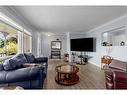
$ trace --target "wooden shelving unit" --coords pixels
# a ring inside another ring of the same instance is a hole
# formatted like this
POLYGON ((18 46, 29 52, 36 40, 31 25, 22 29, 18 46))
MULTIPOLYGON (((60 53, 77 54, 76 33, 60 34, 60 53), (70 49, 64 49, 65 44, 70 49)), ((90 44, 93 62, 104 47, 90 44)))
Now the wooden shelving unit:
POLYGON ((57 58, 61 59, 61 41, 51 41, 51 60, 53 58, 57 58))
POLYGON ((59 50, 52 50, 51 53, 51 60, 53 58, 57 58, 61 59, 61 51, 59 50))

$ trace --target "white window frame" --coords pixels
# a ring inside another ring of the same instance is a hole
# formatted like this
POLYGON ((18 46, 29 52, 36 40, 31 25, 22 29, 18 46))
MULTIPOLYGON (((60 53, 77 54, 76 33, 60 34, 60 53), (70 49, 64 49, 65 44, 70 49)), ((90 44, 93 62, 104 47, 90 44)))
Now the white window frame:
MULTIPOLYGON (((32 53, 32 34, 26 30, 24 29, 24 31, 23 31, 23 37, 22 38, 23 38, 23 42, 24 42, 24 34, 28 35, 30 37, 30 53, 32 53)), ((25 50, 24 50, 24 45, 23 45, 23 54, 25 50)), ((23 43, 24 44, 24 43, 23 43)))
MULTIPOLYGON (((1 12, 0 13, 0 21, 1 21, 6 24, 16 29, 18 33, 18 53, 24 53, 24 48, 23 44, 24 46, 23 37, 24 33, 26 33, 30 35, 30 52, 32 52, 32 34, 26 30, 26 29, 15 22, 7 16, 1 12)), ((0 58, 1 60, 2 58, 3 57, 0 58)))

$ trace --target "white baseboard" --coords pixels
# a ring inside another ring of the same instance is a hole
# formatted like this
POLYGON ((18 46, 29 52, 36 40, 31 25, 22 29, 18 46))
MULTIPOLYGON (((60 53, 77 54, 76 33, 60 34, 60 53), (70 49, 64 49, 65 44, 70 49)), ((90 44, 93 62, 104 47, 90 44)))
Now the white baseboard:
POLYGON ((91 61, 88 61, 88 63, 98 66, 100 68, 101 68, 100 64, 95 63, 91 61))

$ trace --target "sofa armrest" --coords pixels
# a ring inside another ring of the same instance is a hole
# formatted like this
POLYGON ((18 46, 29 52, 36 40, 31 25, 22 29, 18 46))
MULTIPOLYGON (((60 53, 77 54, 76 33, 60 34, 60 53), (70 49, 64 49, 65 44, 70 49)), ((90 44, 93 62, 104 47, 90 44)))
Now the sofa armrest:
POLYGON ((34 67, 30 68, 23 68, 10 71, 5 71, 7 72, 5 76, 6 83, 7 81, 8 83, 11 82, 15 82, 24 81, 33 80, 40 76, 40 69, 36 68, 37 67, 34 67))
POLYGON ((48 58, 46 57, 37 57, 39 58, 35 58, 35 63, 37 63, 46 62, 47 64, 48 58))
POLYGON ((113 81, 113 72, 109 70, 106 70, 105 73, 105 77, 106 81, 112 83, 113 81))
POLYGON ((123 84, 123 82, 126 83, 127 83, 127 72, 123 72, 115 71, 113 73, 114 81, 117 82, 115 81, 120 82, 122 82, 123 84))

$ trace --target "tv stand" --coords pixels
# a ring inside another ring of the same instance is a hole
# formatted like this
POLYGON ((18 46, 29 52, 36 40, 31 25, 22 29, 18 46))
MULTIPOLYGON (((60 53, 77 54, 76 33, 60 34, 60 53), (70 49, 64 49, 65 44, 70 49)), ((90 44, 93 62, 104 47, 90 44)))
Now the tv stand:
POLYGON ((80 58, 80 63, 77 64, 79 64, 86 65, 84 64, 88 63, 88 59, 92 57, 88 56, 87 52, 84 52, 84 56, 81 51, 81 55, 77 56, 80 58))

